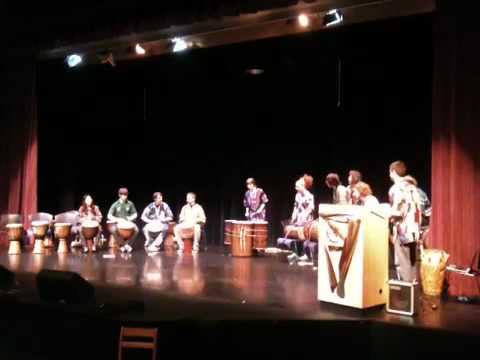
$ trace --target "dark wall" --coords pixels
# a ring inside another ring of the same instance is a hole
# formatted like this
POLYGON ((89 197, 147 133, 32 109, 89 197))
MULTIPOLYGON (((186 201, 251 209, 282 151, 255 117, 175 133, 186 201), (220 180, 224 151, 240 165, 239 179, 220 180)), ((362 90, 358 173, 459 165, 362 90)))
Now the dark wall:
POLYGON ((290 215, 294 194, 293 186, 296 178, 307 171, 315 177, 314 192, 318 201, 328 201, 331 195, 322 182, 327 172, 337 171, 346 183, 347 170, 354 168, 361 170, 379 198, 385 202, 389 185, 388 164, 397 159, 405 160, 423 188, 429 193, 431 130, 432 45, 431 20, 428 16, 346 28, 341 30, 194 51, 159 58, 119 64, 114 68, 107 66, 86 66, 68 70, 60 63, 45 63, 40 65, 39 80, 40 157, 39 200, 40 210, 56 212, 78 207, 82 194, 91 191, 105 214, 115 198, 117 187, 128 186, 139 211, 148 203, 152 192, 163 191, 166 200, 178 214, 187 191, 196 191, 209 219, 208 236, 211 242, 221 242, 221 225, 224 219, 241 218, 243 211, 241 204, 245 179, 253 175, 270 196, 269 217, 276 237, 280 229, 279 222, 290 215), (245 69, 253 67, 265 68, 265 74, 258 76, 245 75, 245 69), (340 84, 338 80, 338 59, 342 62, 340 84))

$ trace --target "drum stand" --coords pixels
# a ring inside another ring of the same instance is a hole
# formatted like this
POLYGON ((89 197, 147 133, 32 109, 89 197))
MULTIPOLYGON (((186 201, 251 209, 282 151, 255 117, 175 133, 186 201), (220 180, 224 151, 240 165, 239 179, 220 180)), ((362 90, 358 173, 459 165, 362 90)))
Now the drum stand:
POLYGON ((43 255, 45 254, 44 243, 44 239, 40 237, 35 237, 35 239, 33 251, 32 253, 34 254, 43 255))
POLYGON ((113 234, 110 234, 109 239, 108 247, 112 249, 115 249, 119 247, 117 242, 113 234))
POLYGON ((67 254, 68 252, 68 247, 67 240, 64 238, 60 238, 59 241, 58 250, 57 248, 57 253, 62 254, 67 254))
POLYGON ((21 254, 21 246, 20 241, 12 240, 10 243, 8 253, 8 255, 17 255, 21 254))

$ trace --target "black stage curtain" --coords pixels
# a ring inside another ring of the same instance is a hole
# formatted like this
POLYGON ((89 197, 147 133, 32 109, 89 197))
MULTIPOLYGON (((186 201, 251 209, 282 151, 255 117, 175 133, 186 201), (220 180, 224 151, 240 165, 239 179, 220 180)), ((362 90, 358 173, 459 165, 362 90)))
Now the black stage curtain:
POLYGON ((281 231, 280 222, 291 214, 294 197, 294 181, 306 172, 315 177, 314 193, 318 202, 330 202, 331 194, 323 183, 327 172, 338 172, 345 183, 348 170, 352 168, 361 170, 379 198, 386 202, 389 185, 388 164, 398 159, 405 160, 423 188, 429 193, 431 133, 431 70, 432 58, 431 17, 420 17, 346 28, 340 31, 316 33, 195 51, 130 63, 120 63, 114 68, 104 65, 65 69, 64 64, 43 63, 39 72, 40 151, 39 156, 39 203, 42 211, 57 212, 78 208, 83 193, 92 192, 104 214, 115 199, 118 186, 128 186, 139 211, 149 202, 154 191, 161 191, 177 215, 188 191, 198 192, 198 202, 205 207, 208 219, 207 236, 210 243, 222 243, 223 220, 243 218, 242 200, 246 177, 254 176, 270 197, 269 216, 272 243, 281 231), (248 76, 244 70, 255 67, 266 69, 262 76, 248 76), (338 82, 339 57, 342 65, 341 78, 338 82))

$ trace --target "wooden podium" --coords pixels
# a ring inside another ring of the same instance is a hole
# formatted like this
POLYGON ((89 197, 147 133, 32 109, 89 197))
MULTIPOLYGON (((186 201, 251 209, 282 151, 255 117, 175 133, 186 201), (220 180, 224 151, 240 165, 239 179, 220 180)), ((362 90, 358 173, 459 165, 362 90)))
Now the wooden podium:
POLYGON ((320 204, 319 209, 320 218, 319 223, 318 276, 318 300, 361 309, 385 304, 387 299, 388 285, 388 219, 386 207, 381 205, 377 208, 370 208, 354 205, 326 205, 320 204))

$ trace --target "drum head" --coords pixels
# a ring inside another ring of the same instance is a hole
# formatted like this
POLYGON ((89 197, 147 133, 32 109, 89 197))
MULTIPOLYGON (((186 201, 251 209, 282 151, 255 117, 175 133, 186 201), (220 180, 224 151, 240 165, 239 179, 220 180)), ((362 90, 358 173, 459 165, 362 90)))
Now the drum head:
POLYGON ((7 224, 6 227, 8 229, 10 229, 23 228, 23 224, 13 223, 15 224, 7 224))
POLYGON ((32 227, 37 227, 44 226, 50 224, 46 221, 32 221, 32 224, 31 222, 32 227))
POLYGON ((147 223, 145 227, 149 232, 156 233, 160 232, 163 230, 164 226, 163 224, 157 221, 152 221, 154 222, 147 223))
POLYGON ((89 228, 95 228, 99 226, 99 223, 97 221, 91 220, 86 220, 81 223, 82 227, 89 228))
POLYGON ((55 223, 54 226, 57 227, 70 227, 73 225, 70 223, 55 223))
POLYGON ((117 225, 118 229, 127 229, 125 230, 133 229, 135 227, 134 223, 126 220, 120 220, 117 225))

